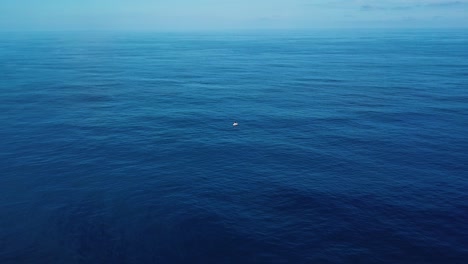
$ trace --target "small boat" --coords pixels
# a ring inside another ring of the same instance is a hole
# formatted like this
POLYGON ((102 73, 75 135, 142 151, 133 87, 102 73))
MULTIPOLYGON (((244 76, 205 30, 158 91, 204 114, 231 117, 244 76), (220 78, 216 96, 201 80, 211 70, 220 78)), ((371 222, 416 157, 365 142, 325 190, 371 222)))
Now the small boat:
POLYGON ((234 122, 233 125, 234 126, 238 126, 238 122, 234 122))

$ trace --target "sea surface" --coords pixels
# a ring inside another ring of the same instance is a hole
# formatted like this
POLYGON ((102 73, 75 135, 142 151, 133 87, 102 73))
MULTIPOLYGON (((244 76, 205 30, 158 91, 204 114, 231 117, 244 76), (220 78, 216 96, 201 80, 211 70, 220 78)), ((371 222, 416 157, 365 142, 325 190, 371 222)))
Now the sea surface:
POLYGON ((98 32, 0 33, 0 263, 315 263, 386 263, 393 264, 468 263, 468 31, 456 30, 319 30, 315 31, 223 32, 202 33, 98 32))

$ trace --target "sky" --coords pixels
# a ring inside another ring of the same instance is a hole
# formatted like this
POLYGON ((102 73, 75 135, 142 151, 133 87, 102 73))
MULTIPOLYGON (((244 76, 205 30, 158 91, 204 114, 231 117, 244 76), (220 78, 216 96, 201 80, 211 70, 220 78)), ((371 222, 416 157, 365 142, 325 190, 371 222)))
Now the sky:
POLYGON ((163 31, 180 30, 214 30, 237 29, 304 29, 327 28, 437 28, 468 27, 468 0, 330 0, 0 0, 0 30, 15 31, 20 30, 139 30, 163 31))

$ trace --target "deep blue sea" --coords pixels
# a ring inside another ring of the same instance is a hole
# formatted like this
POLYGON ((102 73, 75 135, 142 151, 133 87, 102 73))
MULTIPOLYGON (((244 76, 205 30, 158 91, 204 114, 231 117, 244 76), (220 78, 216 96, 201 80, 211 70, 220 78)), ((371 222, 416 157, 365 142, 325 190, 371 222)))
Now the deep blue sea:
POLYGON ((85 33, 0 33, 0 263, 304 263, 386 263, 393 264, 468 263, 468 31, 456 30, 342 30, 304 32, 134 33, 127 32, 85 33))

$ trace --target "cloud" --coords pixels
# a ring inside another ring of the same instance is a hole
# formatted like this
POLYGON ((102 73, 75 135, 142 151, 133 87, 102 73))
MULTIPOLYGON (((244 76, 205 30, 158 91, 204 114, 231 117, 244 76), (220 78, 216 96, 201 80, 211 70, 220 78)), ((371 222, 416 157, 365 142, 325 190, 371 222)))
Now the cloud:
POLYGON ((452 7, 467 6, 468 4, 467 2, 459 1, 445 1, 438 3, 434 3, 426 4, 427 7, 452 7))

